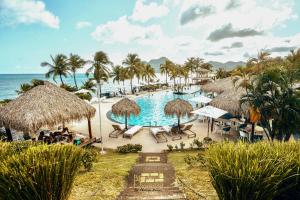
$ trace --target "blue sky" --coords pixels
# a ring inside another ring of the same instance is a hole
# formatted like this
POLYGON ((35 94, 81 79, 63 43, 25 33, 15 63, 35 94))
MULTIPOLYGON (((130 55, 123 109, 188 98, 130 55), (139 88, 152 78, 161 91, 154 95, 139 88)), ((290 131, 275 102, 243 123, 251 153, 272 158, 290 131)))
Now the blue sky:
POLYGON ((116 64, 120 64, 128 52, 137 53, 145 60, 165 56, 179 63, 183 63, 186 58, 192 56, 200 56, 206 60, 229 61, 247 60, 251 56, 255 56, 259 50, 267 50, 275 56, 288 54, 289 49, 300 48, 300 0, 258 0, 254 1, 242 0, 213 0, 160 0, 156 1, 144 0, 111 0, 107 1, 101 0, 15 0, 0 0, 0 73, 42 73, 48 70, 39 66, 42 61, 49 61, 50 55, 76 53, 87 59, 91 59, 95 52, 101 50, 107 52, 111 60, 116 64))

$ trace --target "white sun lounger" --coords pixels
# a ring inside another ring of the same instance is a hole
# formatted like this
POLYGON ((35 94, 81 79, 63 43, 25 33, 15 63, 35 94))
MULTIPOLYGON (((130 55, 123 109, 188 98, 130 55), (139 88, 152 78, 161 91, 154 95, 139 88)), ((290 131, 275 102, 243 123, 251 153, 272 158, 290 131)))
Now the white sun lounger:
POLYGON ((152 135, 153 135, 157 142, 158 143, 160 143, 167 142, 167 138, 165 137, 163 133, 164 133, 168 132, 162 127, 154 127, 156 128, 151 128, 150 131, 152 135))
POLYGON ((138 132, 144 127, 137 125, 135 126, 134 126, 125 132, 124 131, 123 137, 130 137, 130 139, 138 132))

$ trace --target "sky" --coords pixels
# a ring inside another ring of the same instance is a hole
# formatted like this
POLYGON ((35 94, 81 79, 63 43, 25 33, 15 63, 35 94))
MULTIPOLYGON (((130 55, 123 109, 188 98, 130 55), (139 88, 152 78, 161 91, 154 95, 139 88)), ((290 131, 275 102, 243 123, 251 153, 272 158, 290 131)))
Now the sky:
POLYGON ((55 55, 61 53, 68 55, 71 53, 78 54, 86 59, 91 59, 96 51, 103 51, 107 53, 111 61, 115 64, 121 64, 128 53, 137 53, 143 60, 147 61, 164 56, 178 63, 183 63, 188 57, 197 56, 209 61, 244 61, 256 56, 258 52, 262 50, 270 52, 272 56, 286 56, 291 49, 300 48, 300 0, 294 0, 167 0, 62 0, 0 0, 0 73, 43 73, 48 70, 40 66, 41 62, 50 61, 50 55, 55 55))

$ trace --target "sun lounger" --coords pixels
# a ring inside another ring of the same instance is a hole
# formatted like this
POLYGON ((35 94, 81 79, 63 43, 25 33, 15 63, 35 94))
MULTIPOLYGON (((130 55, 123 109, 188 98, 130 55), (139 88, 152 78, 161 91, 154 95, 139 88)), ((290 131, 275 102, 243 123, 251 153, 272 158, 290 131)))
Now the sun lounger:
POLYGON ((130 139, 137 133, 142 129, 142 126, 137 125, 135 126, 134 126, 128 130, 124 132, 123 137, 130 137, 130 139))
POLYGON ((191 130, 191 129, 193 125, 194 124, 191 124, 184 126, 184 128, 182 129, 181 130, 183 134, 187 135, 188 138, 192 138, 196 137, 196 133, 192 131, 191 130))
POLYGON ((178 140, 182 139, 180 132, 181 134, 181 130, 178 130, 178 126, 175 127, 172 127, 170 133, 170 137, 171 135, 173 142, 174 140, 178 140))
POLYGON ((114 124, 111 126, 115 129, 110 133, 109 132, 109 137, 116 138, 118 138, 119 135, 123 133, 124 133, 125 129, 125 125, 124 124, 120 125, 118 124, 114 124))
POLYGON ((157 142, 158 143, 160 143, 167 142, 167 138, 164 135, 165 132, 166 134, 166 130, 164 128, 160 127, 161 128, 151 128, 150 131, 152 135, 153 135, 157 142))

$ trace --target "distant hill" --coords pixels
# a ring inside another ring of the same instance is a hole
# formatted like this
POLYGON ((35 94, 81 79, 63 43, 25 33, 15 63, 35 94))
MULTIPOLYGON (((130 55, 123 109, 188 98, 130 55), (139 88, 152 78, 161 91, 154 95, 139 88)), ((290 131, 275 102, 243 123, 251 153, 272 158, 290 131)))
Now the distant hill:
POLYGON ((242 66, 246 64, 245 62, 239 61, 238 62, 230 61, 224 63, 215 61, 209 61, 210 64, 213 65, 213 66, 215 69, 224 68, 227 70, 230 70, 236 67, 237 66, 243 65, 242 66))
MULTIPOLYGON (((227 70, 230 70, 236 67, 237 66, 241 65, 245 65, 247 63, 240 61, 236 62, 232 61, 225 62, 225 63, 214 61, 210 61, 207 63, 210 63, 215 69, 224 68, 227 70)), ((148 63, 154 68, 157 73, 160 72, 160 65, 164 63, 168 59, 165 57, 160 57, 162 58, 155 59, 151 59, 148 63)))
POLYGON ((160 71, 160 65, 164 63, 166 63, 164 62, 168 59, 165 57, 160 57, 162 58, 155 59, 151 59, 148 63, 154 68, 156 73, 159 73, 160 71))

